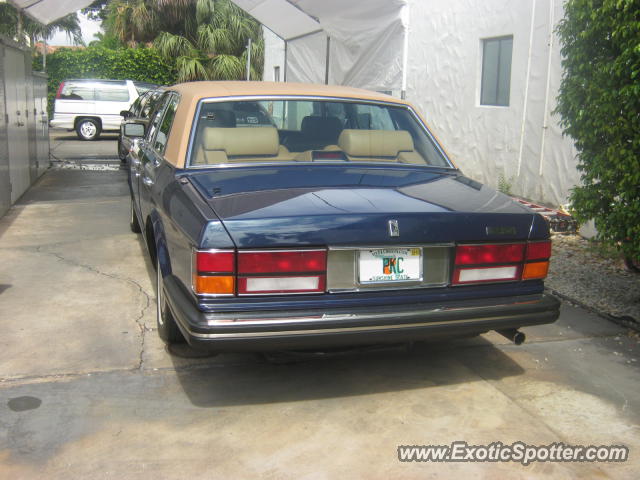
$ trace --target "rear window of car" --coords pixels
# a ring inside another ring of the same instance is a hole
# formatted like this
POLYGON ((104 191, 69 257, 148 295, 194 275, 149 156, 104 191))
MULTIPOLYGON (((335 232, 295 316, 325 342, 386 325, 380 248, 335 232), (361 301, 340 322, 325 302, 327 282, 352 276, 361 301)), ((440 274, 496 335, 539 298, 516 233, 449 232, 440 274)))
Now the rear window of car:
POLYGON ((58 98, 68 100, 80 100, 91 101, 95 100, 95 91, 94 84, 83 82, 65 82, 58 98))
POLYGON ((347 162, 400 163, 451 167, 443 152, 425 127, 407 107, 394 105, 352 101, 279 99, 270 98, 264 100, 202 101, 198 110, 190 154, 190 164, 194 166, 252 162, 314 162, 318 161, 347 162))

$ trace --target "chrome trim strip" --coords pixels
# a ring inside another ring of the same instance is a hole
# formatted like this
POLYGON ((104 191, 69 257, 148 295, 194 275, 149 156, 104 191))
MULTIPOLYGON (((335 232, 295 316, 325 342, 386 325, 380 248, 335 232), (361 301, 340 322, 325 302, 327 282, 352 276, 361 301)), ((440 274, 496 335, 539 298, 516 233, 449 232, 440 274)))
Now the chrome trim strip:
MULTIPOLYGON (((541 303, 542 299, 528 300, 513 303, 509 303, 494 305, 461 307, 437 308, 426 308, 402 312, 388 313, 390 312, 378 313, 372 312, 364 314, 353 313, 341 314, 326 314, 297 317, 289 317, 279 318, 275 316, 272 318, 253 318, 248 320, 238 319, 216 319, 207 321, 207 326, 218 326, 227 328, 231 325, 238 326, 262 326, 267 325, 271 326, 284 325, 294 323, 308 323, 326 320, 327 321, 365 321, 385 319, 392 316, 394 320, 409 317, 427 315, 442 312, 453 312, 451 313, 474 311, 480 313, 483 311, 492 310, 498 307, 503 307, 517 305, 528 305, 537 303, 541 303)), ((402 327, 415 324, 394 324, 384 328, 391 328, 402 327)), ((418 324, 438 324, 433 322, 421 322, 418 324)), ((447 320, 442 322, 447 323, 452 322, 447 320)), ((494 318, 501 318, 502 316, 498 316, 494 318)), ((471 321, 468 319, 460 321, 471 321)), ((511 314, 503 316, 512 316, 511 314)))
POLYGON ((235 249, 218 249, 214 248, 210 249, 201 249, 193 247, 192 246, 192 250, 197 252, 212 253, 235 253, 235 249))
POLYGON ((328 249, 331 250, 354 250, 373 249, 396 248, 418 248, 441 247, 453 247, 457 245, 452 242, 450 243, 436 243, 414 244, 398 244, 388 245, 390 244, 382 245, 361 245, 329 246, 328 249))
MULTIPOLYGON (((209 334, 190 332, 191 336, 204 339, 229 338, 264 337, 305 335, 309 334, 340 333, 404 329, 423 327, 448 325, 464 323, 481 324, 505 318, 513 318, 513 314, 497 315, 478 319, 464 319, 423 322, 404 324, 392 324, 357 327, 347 327, 319 329, 250 332, 214 333, 209 334)), ((252 323, 246 322, 236 322, 235 325, 281 325, 289 323, 312 322, 318 322, 318 318, 303 318, 287 320, 259 320, 252 323)), ((358 315, 330 316, 329 320, 369 320, 377 318, 387 318, 389 314, 374 314, 370 315, 358 315)), ((419 311, 405 314, 404 316, 420 314, 419 311)), ((395 319, 404 315, 393 314, 395 319)), ((435 309, 424 312, 434 312, 439 310, 435 309)), ((322 319, 328 319, 324 315, 322 319)), ((211 325, 222 325, 219 323, 211 325)))
POLYGON ((505 245, 526 244, 530 242, 523 240, 519 240, 517 241, 490 241, 482 243, 477 242, 467 243, 457 243, 456 246, 475 246, 498 245, 505 245))
MULTIPOLYGON (((399 287, 397 283, 391 284, 377 284, 381 286, 376 287, 370 286, 371 287, 362 288, 354 287, 356 288, 343 289, 337 288, 328 290, 329 293, 346 293, 363 292, 363 293, 380 291, 409 290, 432 288, 443 288, 449 285, 449 282, 439 283, 433 283, 429 284, 425 283, 421 283, 414 285, 407 285, 408 281, 399 287)), ((367 285, 377 285, 375 284, 364 284, 367 285)))
POLYGON ((326 252, 328 250, 325 248, 286 248, 282 249, 272 248, 266 248, 264 249, 253 249, 249 250, 239 249, 237 250, 238 254, 247 253, 255 253, 276 252, 309 252, 322 251, 326 252))

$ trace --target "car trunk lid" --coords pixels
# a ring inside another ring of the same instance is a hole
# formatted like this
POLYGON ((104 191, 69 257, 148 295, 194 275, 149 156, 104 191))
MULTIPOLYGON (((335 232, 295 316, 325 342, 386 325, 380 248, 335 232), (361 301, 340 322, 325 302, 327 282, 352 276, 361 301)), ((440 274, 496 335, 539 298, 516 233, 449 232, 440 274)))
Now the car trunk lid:
POLYGON ((544 237, 546 232, 529 209, 514 202, 508 197, 463 176, 456 170, 408 167, 320 165, 288 166, 240 167, 193 172, 189 175, 194 185, 215 212, 238 248, 276 248, 296 246, 367 246, 412 245, 475 242, 523 241, 535 236, 544 237))

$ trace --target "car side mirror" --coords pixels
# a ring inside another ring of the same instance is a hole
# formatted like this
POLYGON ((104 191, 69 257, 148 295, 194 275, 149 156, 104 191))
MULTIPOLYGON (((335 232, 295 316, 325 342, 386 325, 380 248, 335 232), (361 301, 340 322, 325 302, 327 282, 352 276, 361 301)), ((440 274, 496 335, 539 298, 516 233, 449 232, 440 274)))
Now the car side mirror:
POLYGON ((133 138, 139 138, 144 137, 145 133, 145 127, 143 124, 135 123, 129 123, 124 125, 124 135, 133 138))
POLYGON ((132 112, 131 112, 128 110, 124 110, 120 111, 120 116, 121 116, 125 119, 126 119, 132 116, 132 112))

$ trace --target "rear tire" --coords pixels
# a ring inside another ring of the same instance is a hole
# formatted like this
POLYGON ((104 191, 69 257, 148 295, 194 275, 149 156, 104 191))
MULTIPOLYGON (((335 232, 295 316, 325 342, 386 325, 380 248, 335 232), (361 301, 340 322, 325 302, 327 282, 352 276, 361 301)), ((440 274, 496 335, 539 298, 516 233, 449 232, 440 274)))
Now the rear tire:
POLYGON ((101 126, 99 121, 95 119, 91 118, 82 118, 77 121, 76 126, 76 132, 79 138, 86 141, 91 141, 96 140, 99 136, 101 132, 101 126))
POLYGON ((130 204, 130 228, 133 233, 137 233, 137 234, 141 233, 141 228, 136 215, 134 205, 134 201, 132 196, 130 204))
POLYGON ((156 283, 157 291, 156 299, 157 313, 157 328, 160 338, 168 345, 179 343, 183 343, 185 340, 179 329, 167 303, 166 296, 164 289, 164 283, 160 264, 159 260, 156 260, 156 273, 157 279, 156 283))

